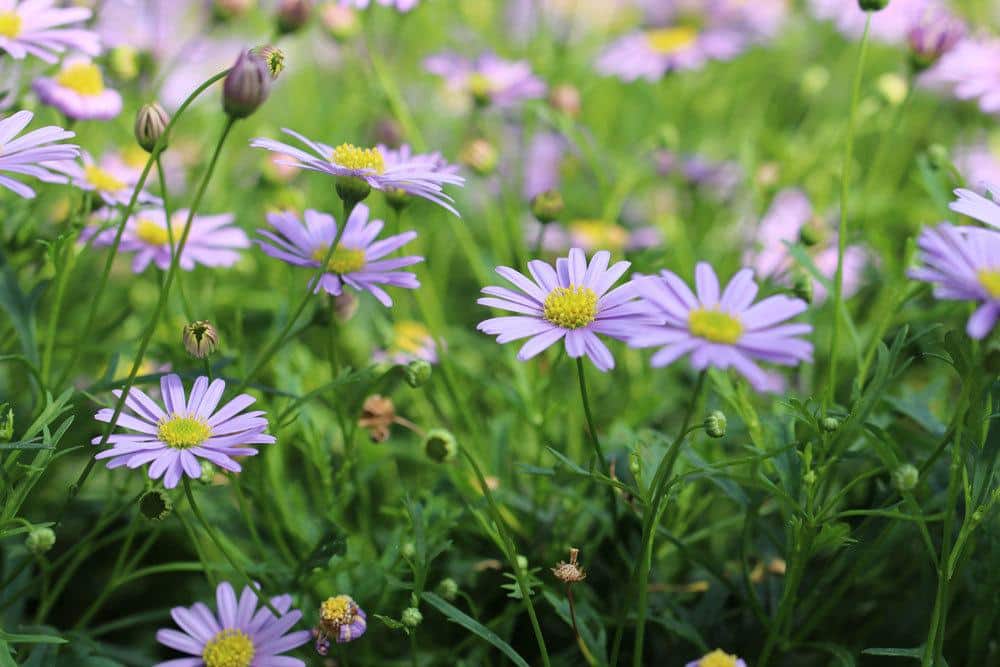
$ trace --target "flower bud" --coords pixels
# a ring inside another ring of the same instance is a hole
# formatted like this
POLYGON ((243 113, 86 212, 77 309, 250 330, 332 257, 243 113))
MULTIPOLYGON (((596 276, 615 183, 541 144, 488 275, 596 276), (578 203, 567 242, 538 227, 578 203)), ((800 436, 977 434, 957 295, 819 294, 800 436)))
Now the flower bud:
POLYGON ((29 552, 35 555, 41 555, 51 550, 55 544, 56 540, 56 536, 54 532, 51 528, 43 527, 37 527, 31 529, 25 541, 25 545, 29 552))
POLYGON ((283 51, 277 47, 270 45, 262 45, 252 48, 251 53, 258 57, 262 58, 266 64, 272 80, 276 80, 285 67, 285 55, 283 51))
POLYGON ((493 89, 493 85, 489 78, 479 73, 474 73, 468 77, 468 90, 475 105, 480 108, 488 106, 492 99, 493 89))
POLYGON ((356 204, 366 199, 371 192, 371 187, 369 183, 362 179, 354 176, 337 176, 335 179, 335 189, 339 197, 349 208, 353 208, 356 204))
POLYGON ((496 169, 499 158, 497 150, 487 139, 479 138, 466 143, 459 155, 460 162, 482 176, 490 175, 496 169))
POLYGON ((919 480, 919 471, 916 466, 909 463, 903 463, 892 472, 891 477, 892 484, 895 489, 901 492, 907 492, 913 490, 916 486, 919 480))
POLYGON ((803 476, 803 481, 807 486, 811 486, 816 483, 817 477, 817 473, 813 470, 808 470, 803 476))
POLYGON ((806 247, 810 247, 819 243, 822 239, 822 233, 815 221, 810 221, 803 225, 799 231, 799 242, 806 247))
POLYGON ((703 422, 706 433, 713 438, 721 438, 726 435, 727 427, 727 418, 721 411, 715 410, 708 415, 703 422))
POLYGON ((158 102, 152 102, 143 105, 137 113, 134 126, 134 133, 137 143, 147 152, 151 153, 165 131, 170 121, 170 117, 158 102))
POLYGON ((531 200, 531 209, 532 215, 544 225, 559 219, 564 209, 564 202, 561 193, 557 190, 548 190, 537 195, 531 200))
POLYGON ((858 5, 863 11, 874 12, 880 11, 888 6, 890 0, 858 0, 858 5))
POLYGON ((284 34, 295 32, 305 26, 309 19, 312 7, 312 0, 280 0, 278 6, 275 17, 278 30, 284 34))
POLYGON ((570 117, 574 118, 579 115, 581 108, 581 96, 579 90, 573 86, 568 84, 561 84, 554 87, 551 91, 548 99, 550 106, 570 117))
POLYGON ((643 468, 643 462, 641 457, 637 452, 633 451, 629 453, 629 471, 637 481, 641 477, 643 468))
POLYGON ((413 388, 418 388, 425 384, 430 379, 432 371, 432 367, 430 363, 423 359, 417 359, 408 363, 404 370, 405 381, 413 388))
POLYGON ((830 416, 823 418, 820 422, 820 428, 825 432, 830 433, 834 432, 838 429, 840 425, 840 421, 835 417, 830 416))
POLYGON ((161 489, 154 488, 146 492, 140 496, 138 503, 140 511, 146 518, 155 521, 161 521, 170 515, 173 509, 173 503, 167 493, 161 489))
POLYGON ((423 445, 426 455, 432 460, 439 463, 444 463, 453 460, 457 454, 457 442, 453 434, 446 430, 437 428, 430 430, 425 437, 423 445))
POLYGON ((251 115, 268 97, 272 80, 270 70, 266 61, 249 50, 242 52, 225 78, 223 86, 223 105, 225 112, 235 119, 245 118, 251 115))
POLYGON ((445 578, 437 585, 437 593, 443 598, 450 601, 455 599, 457 596, 459 591, 459 587, 456 581, 451 578, 445 578))
POLYGON ((201 320, 185 325, 183 330, 182 341, 185 348, 190 354, 196 358, 202 359, 212 354, 217 350, 219 341, 218 333, 210 322, 206 320, 201 320))
POLYGON ((201 474, 197 480, 202 484, 208 486, 212 484, 218 471, 216 467, 209 461, 202 459, 200 462, 201 474))
POLYGON ((409 559, 413 559, 416 555, 416 549, 415 545, 411 542, 406 542, 401 545, 400 549, 400 553, 403 558, 409 559))
POLYGON ((804 301, 808 304, 812 304, 814 297, 814 281, 810 275, 803 271, 795 271, 792 289, 793 294, 804 301))
POLYGON ((321 8, 319 18, 323 26, 331 37, 338 41, 345 41, 359 34, 361 26, 356 11, 349 7, 341 5, 335 0, 326 4, 321 8))
POLYGON ((522 571, 527 571, 529 564, 529 562, 526 556, 520 554, 516 555, 516 560, 517 568, 522 571))
POLYGON ((13 407, 8 403, 0 403, 0 441, 9 441, 13 438, 14 428, 14 414, 13 407))
POLYGON ((404 609, 401 616, 401 621, 405 627, 414 628, 420 625, 423 619, 422 613, 415 607, 409 607, 404 609))

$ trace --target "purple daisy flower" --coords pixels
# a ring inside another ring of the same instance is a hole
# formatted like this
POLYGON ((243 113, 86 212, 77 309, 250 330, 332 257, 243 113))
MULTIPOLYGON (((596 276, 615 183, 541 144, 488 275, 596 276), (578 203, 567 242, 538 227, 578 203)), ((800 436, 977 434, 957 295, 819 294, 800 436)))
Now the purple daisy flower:
MULTIPOLYGON (((384 259, 389 254, 417 237, 417 232, 411 231, 391 236, 379 241, 375 240, 384 227, 382 220, 369 220, 369 208, 359 203, 350 215, 342 235, 326 266, 328 270, 315 286, 315 293, 322 289, 333 296, 341 295, 344 285, 358 291, 368 291, 388 308, 393 304, 392 298, 379 285, 415 289, 420 286, 415 274, 397 270, 423 261, 423 256, 406 256, 384 259)), ((266 254, 296 266, 319 268, 337 235, 337 222, 332 215, 309 209, 304 212, 304 222, 291 212, 268 213, 267 220, 278 233, 262 229, 257 230, 268 241, 256 241, 266 254)))
POLYGON ((942 7, 930 6, 911 22, 906 35, 913 62, 921 69, 931 66, 952 49, 966 36, 966 26, 962 20, 942 7))
POLYGON ((726 653, 720 649, 716 649, 697 660, 689 662, 684 667, 747 667, 746 662, 735 655, 726 653))
POLYGON ((389 192, 403 192, 435 202, 457 216, 459 212, 450 204, 454 200, 442 191, 445 184, 464 185, 465 179, 449 169, 443 169, 439 160, 431 160, 433 155, 415 155, 406 160, 398 153, 393 156, 394 162, 387 161, 380 148, 360 148, 350 144, 341 144, 335 148, 319 142, 315 142, 292 130, 282 129, 285 133, 295 138, 312 150, 312 154, 285 143, 265 138, 257 138, 251 141, 251 146, 287 155, 287 164, 305 169, 326 173, 335 177, 357 179, 377 190, 389 192))
MULTIPOLYGON (((377 3, 382 6, 392 7, 401 12, 409 12, 419 4, 420 0, 376 0, 377 3)), ((351 7, 358 9, 365 9, 371 4, 371 0, 340 0, 340 5, 351 7)))
POLYGON ((544 97, 547 88, 544 82, 533 74, 530 64, 526 61, 510 61, 502 59, 491 53, 486 53, 473 60, 454 53, 442 53, 424 59, 424 66, 427 71, 444 79, 449 89, 467 94, 480 106, 490 105, 501 109, 514 107, 524 101, 544 97))
POLYGON ((194 657, 182 658, 158 663, 153 667, 305 667, 305 662, 282 654, 307 643, 312 636, 308 630, 289 632, 301 619, 302 612, 291 609, 293 598, 289 595, 276 596, 270 600, 271 606, 281 614, 277 619, 267 607, 258 608, 258 597, 251 587, 245 586, 238 600, 231 584, 223 581, 216 589, 217 616, 205 603, 199 602, 190 607, 174 607, 170 614, 181 631, 161 628, 155 635, 159 643, 194 657))
MULTIPOLYGON (((132 264, 133 273, 141 273, 153 261, 160 270, 168 270, 172 256, 170 241, 171 232, 175 246, 179 243, 189 211, 184 209, 173 212, 168 232, 165 212, 158 208, 137 211, 126 223, 119 247, 119 251, 136 253, 132 264)), ((229 213, 216 215, 196 215, 193 219, 186 243, 179 259, 179 266, 185 270, 193 270, 196 264, 214 267, 228 267, 236 263, 240 257, 239 249, 250 247, 250 240, 244 231, 232 225, 235 217, 229 213)), ((90 227, 80 236, 83 241, 95 236, 95 246, 112 246, 117 230, 90 227)), ((107 215, 109 220, 116 216, 107 215)))
POLYGON ((613 289, 609 289, 628 269, 630 262, 621 261, 609 266, 611 252, 597 251, 588 264, 583 249, 573 247, 567 257, 557 259, 555 268, 539 259, 528 262, 531 279, 511 268, 502 266, 495 268, 498 274, 517 287, 520 292, 501 287, 487 286, 481 291, 489 296, 477 299, 477 304, 522 314, 488 319, 480 323, 477 329, 489 335, 495 335, 500 344, 530 337, 517 354, 519 360, 526 361, 563 339, 569 357, 579 358, 585 355, 603 372, 615 367, 614 357, 597 334, 624 341, 637 325, 658 322, 638 300, 633 280, 613 289))
POLYGON ((985 192, 989 183, 1000 183, 1000 156, 997 149, 1000 149, 1000 145, 996 145, 986 137, 978 137, 975 141, 958 147, 953 151, 953 160, 955 165, 965 182, 980 192, 985 192))
MULTIPOLYGON (((268 423, 262 411, 241 412, 256 400, 247 394, 241 394, 216 411, 226 384, 220 378, 211 382, 204 376, 197 378, 187 399, 180 377, 174 373, 160 378, 164 408, 139 389, 132 387, 125 403, 126 409, 117 418, 115 424, 138 434, 112 434, 107 441, 113 447, 96 454, 95 459, 112 459, 106 464, 109 469, 126 466, 132 469, 151 462, 148 473, 151 480, 162 477, 165 488, 175 488, 182 476, 197 479, 203 475, 199 459, 203 459, 232 472, 240 472, 242 468, 232 457, 256 455, 258 450, 247 445, 275 443, 275 437, 264 433, 268 423)), ((110 422, 114 410, 107 408, 96 412, 95 419, 102 422, 110 422)), ((97 436, 91 441, 98 445, 103 438, 97 436)), ((121 397, 121 390, 114 390, 114 396, 121 397)))
POLYGON ((952 95, 959 100, 976 100, 982 112, 995 114, 1000 113, 1000 68, 995 67, 1000 55, 1000 39, 992 38, 969 38, 961 41, 939 59, 936 65, 926 73, 924 80, 928 85, 950 89, 952 95))
MULTIPOLYGON (((903 43, 909 31, 929 9, 940 6, 936 0, 893 0, 883 9, 871 14, 871 24, 870 33, 872 38, 885 43, 898 44, 903 43)), ((861 9, 856 0, 810 0, 810 6, 814 15, 818 18, 833 21, 838 31, 851 38, 858 38, 862 35, 867 17, 867 13, 861 9)))
MULTIPOLYGON (((955 189, 954 194, 959 198, 948 206, 951 210, 975 219, 1000 230, 1000 205, 993 200, 982 196, 968 189, 955 189)), ((984 189, 994 196, 1000 190, 989 183, 983 183, 984 189)))
MULTIPOLYGON (((82 190, 95 192, 108 206, 127 206, 139 177, 135 170, 126 165, 114 154, 108 154, 97 163, 87 151, 81 151, 79 163, 72 160, 47 162, 45 166, 68 176, 72 185, 82 190)), ((161 205, 163 200, 144 191, 140 191, 137 199, 138 203, 161 205)))
POLYGON ((18 61, 30 54, 50 63, 56 63, 58 55, 69 49, 77 50, 92 56, 100 55, 100 46, 98 35, 81 27, 59 27, 74 24, 81 25, 91 17, 91 10, 84 8, 55 8, 55 0, 0 0, 0 49, 18 61))
POLYGON ((725 200, 734 195, 743 179, 743 170, 737 162, 714 160, 697 154, 683 155, 667 150, 656 151, 654 158, 657 170, 662 175, 678 174, 688 183, 707 189, 718 199, 725 200))
POLYGON ((75 57, 66 60, 60 71, 54 78, 40 77, 33 82, 32 87, 42 103, 54 107, 68 118, 75 120, 110 120, 118 115, 122 108, 122 97, 117 91, 105 88, 102 73, 99 67, 86 58, 75 57))
POLYGON ((812 326, 802 323, 779 324, 807 310, 806 301, 776 294, 753 305, 758 289, 751 269, 743 269, 736 274, 722 292, 715 271, 707 262, 699 262, 695 272, 697 295, 675 274, 665 270, 658 276, 649 276, 636 280, 638 293, 648 306, 665 319, 664 324, 633 333, 627 342, 634 347, 662 347, 651 357, 653 367, 663 367, 690 353, 692 365, 700 371, 710 366, 723 369, 732 367, 746 377, 757 391, 774 391, 781 383, 780 379, 760 368, 754 360, 792 366, 812 359, 812 344, 797 337, 812 331, 812 326))
MULTIPOLYGON (((68 180, 62 175, 53 172, 43 163, 51 161, 74 160, 80 153, 79 146, 57 143, 73 137, 74 133, 56 126, 48 126, 34 130, 18 138, 14 138, 23 131, 33 118, 33 113, 29 111, 19 111, 0 121, 0 172, 32 176, 44 182, 57 182, 64 183, 68 180)), ((10 177, 0 175, 0 185, 25 198, 35 198, 35 190, 10 177)))
POLYGON ((330 636, 338 643, 346 643, 359 638, 365 634, 367 626, 366 614, 350 596, 341 594, 327 599, 321 604, 319 612, 320 618, 318 627, 314 631, 316 638, 315 646, 318 653, 325 656, 328 652, 330 636))
POLYGON ((935 298, 947 300, 968 300, 982 303, 968 320, 966 331, 971 338, 982 339, 991 331, 1000 315, 1000 232, 981 228, 957 227, 944 223, 934 228, 924 229, 918 240, 922 266, 909 272, 911 278, 933 284, 935 298))

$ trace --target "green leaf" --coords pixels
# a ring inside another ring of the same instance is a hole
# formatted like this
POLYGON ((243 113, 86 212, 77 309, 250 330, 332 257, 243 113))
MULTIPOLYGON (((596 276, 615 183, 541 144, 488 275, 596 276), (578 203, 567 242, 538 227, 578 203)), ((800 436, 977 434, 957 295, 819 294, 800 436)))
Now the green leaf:
POLYGON ((498 649, 518 667, 529 667, 528 663, 507 643, 500 638, 497 634, 443 599, 433 593, 426 592, 421 595, 426 602, 446 616, 450 621, 460 625, 498 649))
POLYGON ((907 649, 903 648, 870 648, 862 650, 862 654, 892 657, 899 657, 912 658, 918 660, 922 660, 924 650, 923 646, 907 649))
POLYGON ((37 634, 20 634, 8 633, 0 628, 0 641, 4 641, 11 644, 23 643, 40 644, 66 644, 67 640, 55 635, 37 634))
POLYGON ((829 642, 816 642, 803 645, 808 648, 813 648, 828 653, 834 657, 835 662, 831 664, 837 667, 856 667, 856 661, 852 652, 844 646, 829 642))

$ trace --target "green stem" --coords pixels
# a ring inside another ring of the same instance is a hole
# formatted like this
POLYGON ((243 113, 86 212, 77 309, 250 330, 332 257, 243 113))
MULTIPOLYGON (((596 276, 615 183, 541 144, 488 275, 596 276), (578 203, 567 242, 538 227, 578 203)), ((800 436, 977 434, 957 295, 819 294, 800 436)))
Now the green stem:
MULTIPOLYGON (((169 200, 169 196, 164 169, 162 163, 161 155, 157 154, 155 160, 160 191, 163 202, 163 206, 165 221, 168 237, 168 242, 171 249, 171 255, 176 254, 176 249, 172 219, 172 210, 169 200)), ((183 284, 183 276, 179 273, 176 278, 177 282, 178 291, 184 311, 186 319, 192 322, 195 318, 189 302, 186 297, 183 284)))
POLYGON ((794 546, 790 559, 788 572, 775 620, 770 626, 764 648, 758 660, 758 667, 765 667, 777 645, 778 640, 786 634, 785 627, 795 607, 799 586, 803 577, 811 541, 810 527, 800 525, 795 531, 793 538, 794 546))
POLYGON ((597 432, 589 401, 585 377, 585 372, 583 364, 583 357, 577 357, 577 369, 582 402, 588 427, 590 437, 597 459, 599 470, 606 473, 608 464, 597 432))

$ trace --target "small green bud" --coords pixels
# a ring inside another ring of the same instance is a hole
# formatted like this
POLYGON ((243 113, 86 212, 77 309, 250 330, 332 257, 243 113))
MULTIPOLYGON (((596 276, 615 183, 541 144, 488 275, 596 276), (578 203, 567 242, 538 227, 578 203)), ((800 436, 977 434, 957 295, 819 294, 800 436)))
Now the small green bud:
POLYGON ((858 5, 863 11, 874 12, 880 11, 888 6, 890 0, 858 0, 858 5))
POLYGON ((212 324, 206 320, 200 320, 185 325, 182 332, 182 341, 185 348, 195 358, 202 359, 212 354, 218 349, 219 339, 218 333, 212 324))
POLYGON ((457 442, 453 434, 446 430, 438 428, 430 430, 424 438, 424 449, 426 454, 430 459, 439 463, 444 463, 453 460, 457 454, 457 442))
POLYGON ((704 420, 704 427, 707 434, 713 438, 721 438, 726 435, 727 427, 727 419, 724 413, 717 410, 710 413, 704 420))
POLYGON ((413 388, 419 388, 428 382, 432 373, 432 367, 430 363, 423 359, 416 359, 407 364, 404 370, 405 381, 413 388))
POLYGON ((799 242, 806 247, 811 247, 819 243, 822 235, 816 225, 808 223, 802 226, 799 231, 799 242))
POLYGON ((371 192, 371 187, 369 183, 355 176, 337 176, 335 179, 335 189, 340 199, 351 208, 367 198, 371 192))
POLYGON ((170 121, 170 117, 160 104, 156 102, 152 102, 143 105, 137 113, 134 126, 134 133, 137 143, 147 152, 152 152, 157 143, 165 131, 170 121))
POLYGON ((14 428, 14 414, 13 407, 8 403, 0 403, 0 441, 9 441, 13 438, 14 428))
POLYGON ((816 483, 817 477, 815 470, 810 470, 805 473, 803 477, 803 481, 806 485, 811 486, 816 483))
POLYGON ((903 463, 894 470, 891 475, 892 486, 899 491, 906 492, 913 490, 919 482, 919 471, 916 466, 909 463, 903 463))
POLYGON ((217 472, 216 468, 213 464, 206 460, 201 460, 200 464, 201 470, 201 475, 198 479, 199 482, 206 485, 211 485, 217 472))
POLYGON ((934 169, 939 171, 947 169, 952 165, 951 156, 948 149, 940 144, 936 143, 929 146, 927 150, 927 156, 930 164, 934 169))
POLYGON ((401 616, 401 621, 406 627, 415 628, 420 625, 423 619, 422 613, 415 607, 409 607, 404 609, 401 616))
POLYGON ((633 451, 629 453, 629 470, 635 479, 639 479, 642 473, 643 465, 642 459, 638 452, 633 451))
POLYGON ((161 521, 171 514, 173 507, 173 502, 165 491, 155 488, 146 492, 140 497, 138 502, 140 511, 146 518, 155 521, 161 521))
POLYGON ((814 283, 812 277, 803 271, 796 271, 792 287, 792 291, 794 295, 809 304, 813 303, 814 295, 814 283))
POLYGON ((56 540, 56 536, 52 528, 33 528, 29 533, 25 541, 26 548, 34 555, 41 555, 51 550, 55 544, 56 540))
POLYGON ((407 559, 413 559, 416 555, 416 549, 415 545, 411 542, 406 542, 401 545, 400 550, 400 555, 407 559))
POLYGON ((531 209, 532 215, 544 225, 559 219, 564 209, 564 202, 561 193, 557 190, 548 190, 535 196, 531 202, 531 209))
POLYGON ((438 594, 443 598, 450 601, 455 599, 457 596, 459 591, 459 587, 456 581, 451 578, 445 578, 438 584, 437 589, 438 594))
POLYGON ((840 420, 835 417, 829 416, 824 418, 820 422, 820 427, 824 432, 831 433, 837 431, 840 425, 840 420))
POLYGON ((383 192, 387 204, 395 211, 400 212, 407 208, 412 201, 412 197, 405 191, 399 188, 386 188, 383 192))
POLYGON ((527 558, 525 556, 518 554, 516 557, 516 561, 518 569, 522 571, 527 571, 529 563, 527 558))

